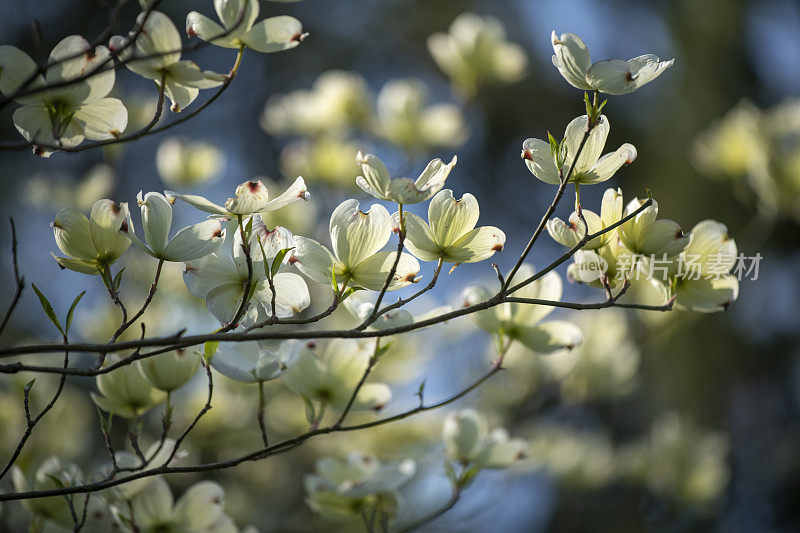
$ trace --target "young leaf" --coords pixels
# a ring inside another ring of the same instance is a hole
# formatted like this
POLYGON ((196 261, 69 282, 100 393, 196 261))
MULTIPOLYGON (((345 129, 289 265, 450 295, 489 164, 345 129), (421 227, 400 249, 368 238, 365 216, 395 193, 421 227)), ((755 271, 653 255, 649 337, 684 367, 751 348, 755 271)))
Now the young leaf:
POLYGON ((341 298, 340 302, 344 302, 349 296, 356 292, 360 290, 366 290, 361 287, 354 286, 347 289, 343 294, 341 298))
POLYGON ((105 435, 110 435, 112 423, 113 418, 111 414, 106 415, 99 407, 95 406, 97 410, 100 419, 101 425, 101 429, 105 435))
POLYGON ((87 291, 83 291, 74 299, 68 311, 66 318, 65 327, 66 333, 68 333, 72 322, 74 310, 87 291))
POLYGON ((114 291, 118 291, 121 283, 122 275, 125 269, 125 267, 123 267, 116 275, 113 280, 112 284, 114 291))
POLYGON ((58 488, 61 489, 65 488, 65 485, 61 479, 53 475, 49 474, 44 474, 51 480, 55 483, 58 488))
POLYGON ((219 341, 207 341, 204 345, 204 356, 207 362, 211 363, 210 362, 213 358, 217 350, 219 345, 219 341))
POLYGON ((316 420, 316 414, 314 406, 311 401, 304 397, 303 396, 303 400, 305 404, 305 415, 307 420, 309 424, 313 424, 316 420))
POLYGON ((281 249, 276 255, 272 261, 271 270, 271 274, 273 278, 277 274, 284 259, 287 253, 295 247, 291 247, 289 248, 281 249))
POLYGON ((35 381, 35 378, 34 378, 26 384, 23 388, 23 390, 27 393, 29 393, 33 386, 35 381))
POLYGON ((39 299, 40 302, 46 314, 51 321, 62 334, 63 336, 64 332, 61 325, 56 316, 52 306, 48 300, 35 284, 32 284, 32 286, 39 299))

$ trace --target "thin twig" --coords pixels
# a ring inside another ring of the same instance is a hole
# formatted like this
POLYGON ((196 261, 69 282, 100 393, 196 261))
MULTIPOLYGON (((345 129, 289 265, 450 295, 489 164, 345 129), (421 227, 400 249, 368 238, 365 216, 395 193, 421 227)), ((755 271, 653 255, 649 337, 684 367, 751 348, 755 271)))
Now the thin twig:
POLYGON ((11 229, 11 242, 12 262, 16 288, 12 299, 0 325, 0 334, 2 334, 19 302, 25 285, 24 280, 19 271, 17 245, 18 245, 14 219, 9 217, 11 229))

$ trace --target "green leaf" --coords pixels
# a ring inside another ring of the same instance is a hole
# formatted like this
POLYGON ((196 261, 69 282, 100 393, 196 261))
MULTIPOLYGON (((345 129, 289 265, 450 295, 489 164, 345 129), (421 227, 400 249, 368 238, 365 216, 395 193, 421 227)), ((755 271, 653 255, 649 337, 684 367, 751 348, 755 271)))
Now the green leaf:
POLYGON ((373 356, 374 360, 377 360, 382 356, 391 348, 394 343, 395 342, 389 342, 384 345, 382 345, 378 348, 373 356))
POLYGON ((66 333, 68 333, 73 319, 73 314, 76 307, 81 300, 84 295, 85 295, 86 291, 83 291, 74 299, 69 309, 66 317, 66 321, 65 325, 66 333))
POLYGON ((458 479, 458 476, 452 463, 449 459, 445 459, 444 465, 446 477, 455 485, 458 479))
POLYGON ((63 336, 64 332, 61 325, 56 316, 52 306, 48 300, 35 284, 32 284, 32 286, 39 299, 40 302, 46 314, 51 321, 62 334, 63 336))
POLYGON ((61 489, 65 488, 65 485, 61 479, 51 474, 45 474, 45 475, 54 482, 59 489, 61 489))
POLYGON ((36 378, 34 378, 26 384, 23 388, 23 390, 27 393, 29 393, 33 386, 36 378))
POLYGON ((273 278, 277 274, 284 259, 288 252, 292 250, 294 247, 289 248, 281 249, 276 255, 273 259, 271 267, 271 275, 273 278))
POLYGON ((116 275, 113 279, 112 284, 114 291, 118 291, 121 283, 122 277, 122 275, 125 269, 125 267, 123 267, 116 275))
POLYGON ((345 301, 349 296, 356 292, 360 290, 365 290, 364 288, 355 286, 347 289, 343 294, 341 298, 340 303, 345 301))
POLYGON ((247 223, 244 228, 245 236, 248 239, 244 242, 248 242, 251 235, 252 234, 253 218, 254 217, 250 216, 247 223))
POLYGON ((332 283, 332 289, 334 293, 338 292, 338 287, 337 283, 335 269, 335 265, 332 269, 332 277, 331 275, 332 283))
POLYGON ((305 415, 307 420, 309 424, 313 424, 316 420, 316 414, 314 406, 310 400, 303 396, 303 400, 305 404, 305 415))
POLYGON ((220 343, 219 341, 207 341, 204 345, 204 356, 207 362, 211 363, 210 362, 213 358, 217 350, 220 343))
POLYGON ((112 417, 111 413, 105 414, 99 407, 95 406, 97 410, 100 419, 101 425, 101 429, 105 435, 110 435, 113 417, 112 417))

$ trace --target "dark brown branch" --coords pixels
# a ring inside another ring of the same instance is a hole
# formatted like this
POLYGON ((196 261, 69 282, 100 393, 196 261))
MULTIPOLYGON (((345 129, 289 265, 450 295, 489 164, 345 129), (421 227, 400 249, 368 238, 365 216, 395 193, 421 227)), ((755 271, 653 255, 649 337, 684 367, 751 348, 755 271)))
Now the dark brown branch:
POLYGON ((0 325, 0 335, 4 331, 10 319, 20 300, 25 285, 24 280, 19 271, 17 246, 18 244, 14 220, 10 217, 9 219, 11 228, 11 246, 13 270, 16 286, 14 294, 7 310, 0 325))

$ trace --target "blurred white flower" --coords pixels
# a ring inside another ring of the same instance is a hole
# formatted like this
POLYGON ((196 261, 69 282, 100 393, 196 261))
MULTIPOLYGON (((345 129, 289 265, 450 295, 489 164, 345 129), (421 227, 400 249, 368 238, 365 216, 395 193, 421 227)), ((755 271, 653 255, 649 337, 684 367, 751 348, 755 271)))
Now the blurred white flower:
POLYGON ((527 457, 528 453, 528 443, 521 439, 509 439, 507 432, 500 427, 489 433, 485 418, 479 413, 472 409, 465 409, 450 414, 445 418, 442 429, 446 452, 449 458, 459 463, 472 464, 479 468, 497 469, 506 468, 527 457))
POLYGON ((156 153, 156 165, 159 176, 164 183, 173 187, 187 187, 211 182, 214 178, 218 177, 225 164, 225 155, 221 150, 211 143, 202 141, 195 141, 175 136, 166 138, 159 143, 156 153))

